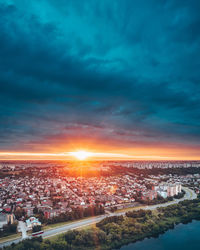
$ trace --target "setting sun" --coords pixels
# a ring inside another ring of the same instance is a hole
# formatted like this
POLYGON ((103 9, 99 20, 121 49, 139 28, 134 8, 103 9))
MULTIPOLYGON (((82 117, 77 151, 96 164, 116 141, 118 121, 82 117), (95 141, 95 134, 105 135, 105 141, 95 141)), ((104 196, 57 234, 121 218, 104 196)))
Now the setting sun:
POLYGON ((91 153, 84 151, 79 151, 75 152, 71 152, 70 154, 75 157, 79 160, 84 160, 90 156, 91 156, 91 153))

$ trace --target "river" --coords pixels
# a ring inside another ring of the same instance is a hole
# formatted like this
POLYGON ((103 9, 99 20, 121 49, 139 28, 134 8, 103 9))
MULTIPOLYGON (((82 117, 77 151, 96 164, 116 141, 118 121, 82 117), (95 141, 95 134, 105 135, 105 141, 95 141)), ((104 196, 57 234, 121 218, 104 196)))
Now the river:
POLYGON ((200 221, 194 221, 191 223, 185 224, 181 224, 177 225, 174 229, 169 230, 165 233, 161 235, 157 238, 143 239, 145 240, 141 241, 122 247, 121 250, 174 250, 199 250, 200 248, 200 221))

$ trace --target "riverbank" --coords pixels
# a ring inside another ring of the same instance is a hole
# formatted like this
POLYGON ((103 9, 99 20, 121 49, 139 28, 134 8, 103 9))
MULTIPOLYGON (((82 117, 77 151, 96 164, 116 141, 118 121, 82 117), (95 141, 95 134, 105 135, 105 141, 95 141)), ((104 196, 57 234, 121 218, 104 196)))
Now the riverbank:
POLYGON ((168 231, 158 237, 152 237, 149 239, 147 238, 141 241, 124 246, 119 250, 142 250, 146 249, 153 250, 169 250, 167 249, 176 250, 177 250, 199 249, 200 243, 200 221, 195 220, 190 223, 186 224, 181 224, 177 225, 174 229, 168 231))

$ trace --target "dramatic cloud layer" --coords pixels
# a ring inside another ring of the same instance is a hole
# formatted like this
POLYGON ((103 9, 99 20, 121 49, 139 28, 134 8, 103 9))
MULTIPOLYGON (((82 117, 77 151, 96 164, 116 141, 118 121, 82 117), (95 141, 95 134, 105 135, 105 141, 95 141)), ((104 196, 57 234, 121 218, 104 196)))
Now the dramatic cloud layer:
POLYGON ((146 156, 153 149, 161 148, 165 150, 178 150, 179 154, 187 152, 192 158, 200 156, 200 118, 199 114, 200 106, 200 31, 200 1, 172 0, 104 1, 36 0, 6 1, 0 0, 0 151, 56 151, 63 150, 70 151, 70 147, 82 146, 109 149, 113 151, 128 150, 134 153, 141 148, 145 149, 146 156))

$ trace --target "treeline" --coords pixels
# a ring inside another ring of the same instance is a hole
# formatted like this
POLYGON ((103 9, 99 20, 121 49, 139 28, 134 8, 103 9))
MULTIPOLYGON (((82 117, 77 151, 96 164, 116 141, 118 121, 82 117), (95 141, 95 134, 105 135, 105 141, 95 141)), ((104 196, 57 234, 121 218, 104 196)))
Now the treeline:
POLYGON ((141 171, 140 172, 141 174, 148 175, 157 175, 159 174, 164 175, 168 175, 170 174, 175 175, 179 175, 196 174, 200 174, 200 168, 194 167, 191 167, 187 168, 160 168, 144 169, 141 171))
POLYGON ((34 227, 33 225, 32 232, 33 233, 38 232, 42 230, 42 226, 40 225, 35 225, 34 227))
POLYGON ((111 216, 104 219, 98 223, 96 223, 96 226, 100 228, 109 223, 119 223, 123 221, 124 219, 125 218, 121 215, 122 216, 111 216))
POLYGON ((150 210, 145 210, 141 209, 137 211, 136 210, 130 211, 129 210, 126 214, 127 217, 135 218, 139 218, 143 217, 144 218, 146 216, 150 216, 152 215, 152 211, 150 210))
POLYGON ((136 201, 142 204, 149 205, 155 205, 165 203, 169 201, 172 201, 173 199, 173 197, 170 197, 164 198, 158 195, 158 196, 157 198, 152 200, 148 199, 144 200, 140 198, 136 198, 136 201))
POLYGON ((160 234, 174 227, 175 224, 183 223, 187 223, 194 219, 200 220, 200 198, 193 200, 187 200, 165 207, 161 207, 154 211, 146 210, 131 211, 126 213, 126 216, 116 216, 105 218, 95 226, 84 230, 77 230, 69 231, 53 240, 52 241, 39 239, 27 240, 22 242, 17 245, 12 245, 11 247, 7 247, 6 250, 35 250, 33 249, 42 250, 60 250, 64 249, 75 250, 88 250, 99 249, 104 250, 117 249, 126 244, 132 243, 147 237, 156 237, 160 234))
POLYGON ((42 211, 39 211, 37 215, 35 216, 44 224, 55 224, 55 223, 71 221, 88 217, 100 215, 105 213, 104 207, 102 205, 96 204, 97 205, 87 207, 85 208, 80 207, 74 208, 71 212, 61 213, 60 215, 47 219, 42 211))
POLYGON ((176 199, 180 199, 184 197, 185 193, 185 191, 183 189, 182 191, 173 197, 176 199))
POLYGON ((3 227, 1 231, 0 229, 0 237, 3 237, 8 236, 12 234, 17 233, 17 222, 14 222, 16 223, 5 225, 3 227))
POLYGON ((159 196, 155 199, 151 200, 147 199, 148 200, 143 200, 140 198, 136 197, 136 201, 142 204, 149 205, 155 205, 165 203, 173 200, 173 198, 178 199, 180 199, 184 197, 185 193, 185 192, 183 189, 180 193, 172 197, 163 198, 162 196, 158 195, 159 196))
POLYGON ((182 201, 177 204, 171 205, 166 207, 162 207, 158 208, 158 211, 162 214, 163 218, 168 217, 174 218, 174 222, 175 224, 184 223, 188 223, 192 221, 193 219, 198 220, 200 220, 200 198, 193 200, 186 200, 182 201))
MULTIPOLYGON (((129 168, 128 171, 129 174, 140 175, 144 177, 148 177, 150 175, 168 175, 170 174, 175 175, 179 175, 196 174, 200 174, 200 167, 193 167, 183 168, 179 168, 175 167, 177 168, 161 168, 143 169, 133 168, 129 168)), ((127 168, 122 166, 114 166, 116 167, 111 167, 113 171, 115 171, 116 174, 122 174, 127 173, 127 168)))

